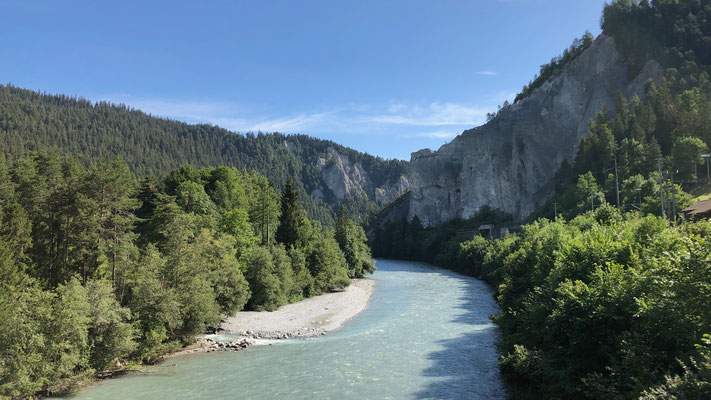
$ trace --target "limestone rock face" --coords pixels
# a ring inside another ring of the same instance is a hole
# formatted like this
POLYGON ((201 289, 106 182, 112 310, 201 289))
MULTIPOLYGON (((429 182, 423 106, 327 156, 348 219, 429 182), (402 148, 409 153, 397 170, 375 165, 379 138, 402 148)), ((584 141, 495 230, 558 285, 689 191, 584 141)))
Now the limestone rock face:
POLYGON ((629 98, 636 94, 642 98, 647 81, 660 79, 662 72, 658 63, 650 60, 637 76, 630 77, 622 56, 616 51, 613 38, 600 35, 592 45, 524 99, 501 111, 499 115, 485 125, 466 131, 436 151, 427 149, 412 153, 408 177, 410 189, 409 219, 417 215, 425 226, 433 226, 456 217, 467 218, 472 216, 484 205, 512 214, 516 218, 524 218, 553 195, 554 174, 564 160, 572 162, 580 141, 588 131, 588 122, 600 109, 614 110, 615 95, 620 91, 629 98))
POLYGON ((375 200, 377 204, 383 205, 389 203, 395 199, 401 196, 406 192, 409 187, 409 183, 407 177, 401 176, 399 180, 393 184, 389 185, 385 185, 377 188, 375 188, 375 200))
POLYGON ((408 177, 402 176, 395 182, 389 182, 379 187, 375 187, 367 172, 359 162, 353 164, 346 155, 341 154, 333 148, 329 148, 327 158, 319 158, 315 166, 321 170, 321 178, 324 188, 314 190, 310 195, 318 200, 322 200, 328 190, 337 200, 344 200, 347 195, 356 195, 363 194, 374 199, 380 205, 386 204, 397 198, 406 192, 409 187, 408 177))
POLYGON ((366 192, 372 185, 367 174, 360 163, 352 164, 347 157, 338 153, 334 148, 329 149, 330 160, 321 171, 321 177, 326 186, 328 187, 337 199, 343 200, 347 194, 353 194, 359 192, 366 192))

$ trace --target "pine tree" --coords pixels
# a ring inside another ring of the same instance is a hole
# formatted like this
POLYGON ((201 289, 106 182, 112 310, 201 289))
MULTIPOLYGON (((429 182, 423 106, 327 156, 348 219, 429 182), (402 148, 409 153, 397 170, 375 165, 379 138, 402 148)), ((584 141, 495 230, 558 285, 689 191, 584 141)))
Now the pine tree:
POLYGON ((288 248, 304 241, 305 237, 305 214, 299 203, 299 199, 298 194, 295 189, 293 180, 289 179, 286 184, 281 197, 281 211, 280 224, 276 234, 276 238, 277 242, 282 243, 288 248))
POLYGON ((265 177, 254 173, 251 177, 253 182, 253 192, 250 198, 250 218, 262 240, 262 244, 266 245, 270 244, 273 238, 273 231, 279 217, 279 205, 277 197, 272 185, 265 177))
POLYGON ((134 191, 134 183, 126 163, 118 158, 108 163, 99 163, 92 168, 89 175, 89 196, 96 202, 98 209, 98 220, 100 225, 99 238, 99 246, 110 265, 111 271, 111 283, 115 284, 117 277, 117 268, 121 270, 125 268, 132 249, 135 236, 132 231, 136 220, 134 212, 139 206, 138 201, 133 197, 134 191))

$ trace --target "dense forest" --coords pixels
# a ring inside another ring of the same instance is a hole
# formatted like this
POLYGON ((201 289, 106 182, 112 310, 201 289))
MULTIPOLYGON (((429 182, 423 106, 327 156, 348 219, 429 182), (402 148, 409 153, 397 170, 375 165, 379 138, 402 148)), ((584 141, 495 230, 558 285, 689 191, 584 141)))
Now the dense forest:
POLYGON ((25 397, 37 394, 61 394, 98 372, 119 369, 141 362, 152 362, 194 340, 195 335, 219 324, 222 317, 244 309, 273 310, 284 304, 347 286, 350 278, 360 277, 375 270, 362 227, 350 220, 342 207, 333 229, 308 219, 293 181, 287 180, 280 194, 263 174, 225 167, 197 169, 185 164, 161 177, 135 181, 127 164, 119 159, 91 163, 87 168, 75 159, 52 152, 29 152, 8 163, 0 162, 0 328, 0 397, 25 397))
POLYGON ((304 135, 262 134, 237 134, 212 125, 193 125, 152 116, 126 106, 75 98, 62 95, 48 95, 7 85, 0 85, 0 148, 7 159, 16 158, 28 151, 54 149, 73 156, 86 165, 95 159, 119 157, 126 161, 134 177, 160 176, 184 164, 200 167, 230 166, 247 171, 258 171, 271 180, 278 189, 283 188, 288 179, 292 179, 310 217, 332 226, 338 209, 342 204, 353 217, 364 221, 367 216, 377 209, 373 193, 353 194, 340 201, 324 190, 323 204, 307 195, 322 186, 318 158, 328 159, 328 149, 333 148, 354 163, 360 163, 375 187, 396 182, 406 171, 407 162, 396 160, 386 160, 353 150, 330 141, 317 139, 304 135))
POLYGON ((466 230, 487 223, 503 226, 515 226, 509 217, 486 207, 470 220, 453 220, 435 228, 423 228, 418 219, 394 221, 376 231, 371 241, 375 256, 422 260, 487 280, 495 289, 502 311, 493 317, 502 330, 500 366, 515 399, 702 399, 711 398, 711 280, 711 224, 707 221, 685 223, 676 214, 692 201, 688 191, 707 188, 706 164, 702 156, 711 147, 711 22, 711 0, 685 0, 639 1, 621 0, 605 6, 602 23, 603 33, 614 37, 619 50, 626 55, 631 74, 653 58, 667 70, 659 83, 649 83, 644 99, 619 96, 614 110, 603 110, 594 118, 572 164, 564 163, 556 176, 555 195, 520 228, 496 240, 482 237, 466 238, 466 230))

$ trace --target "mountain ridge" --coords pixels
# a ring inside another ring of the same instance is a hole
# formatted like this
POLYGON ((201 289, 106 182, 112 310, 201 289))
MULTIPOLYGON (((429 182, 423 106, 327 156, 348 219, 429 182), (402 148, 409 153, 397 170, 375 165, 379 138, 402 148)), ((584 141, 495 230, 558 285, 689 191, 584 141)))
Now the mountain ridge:
POLYGON ((309 215, 327 224, 332 224, 338 207, 343 204, 348 211, 362 221, 376 209, 406 190, 407 180, 402 181, 407 169, 407 161, 386 159, 354 150, 331 141, 303 135, 287 135, 279 133, 252 133, 240 134, 209 124, 192 124, 154 116, 131 107, 104 102, 95 102, 70 96, 45 94, 8 85, 0 85, 0 147, 7 158, 12 159, 30 150, 54 149, 77 158, 87 164, 103 158, 121 157, 128 163, 134 176, 141 177, 163 174, 183 164, 190 164, 196 167, 213 167, 222 165, 257 171, 267 176, 279 190, 289 178, 293 178, 309 215))

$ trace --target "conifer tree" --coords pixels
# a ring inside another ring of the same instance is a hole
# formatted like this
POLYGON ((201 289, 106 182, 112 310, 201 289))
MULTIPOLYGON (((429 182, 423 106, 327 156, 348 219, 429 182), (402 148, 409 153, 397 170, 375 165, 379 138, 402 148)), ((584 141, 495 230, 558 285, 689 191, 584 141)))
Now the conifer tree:
POLYGON ((280 224, 276 234, 276 239, 279 243, 283 243, 288 248, 304 241, 305 233, 305 214, 299 203, 299 199, 298 194, 295 189, 293 180, 289 179, 286 184, 281 197, 281 213, 280 224))

